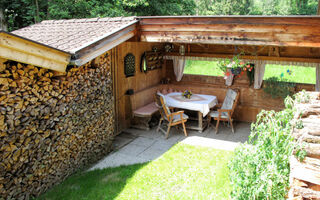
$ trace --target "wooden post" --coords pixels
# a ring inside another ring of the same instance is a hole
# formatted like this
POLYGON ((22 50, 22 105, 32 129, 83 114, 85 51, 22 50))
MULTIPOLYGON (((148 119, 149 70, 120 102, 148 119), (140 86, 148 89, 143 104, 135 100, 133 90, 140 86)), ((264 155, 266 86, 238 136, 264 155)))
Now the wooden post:
POLYGON ((320 65, 318 64, 317 63, 316 70, 316 82, 315 89, 316 91, 320 91, 320 65))
MULTIPOLYGON (((316 82, 315 89, 316 91, 320 91, 320 65, 318 64, 317 63, 316 70, 316 82)), ((318 0, 318 4, 317 15, 320 15, 320 0, 318 0)))

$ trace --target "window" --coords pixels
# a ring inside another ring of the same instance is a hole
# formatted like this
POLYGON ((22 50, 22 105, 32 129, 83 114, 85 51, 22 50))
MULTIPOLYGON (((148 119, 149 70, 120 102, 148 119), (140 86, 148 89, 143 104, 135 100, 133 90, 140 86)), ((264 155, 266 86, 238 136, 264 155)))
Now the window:
POLYGON ((191 60, 186 60, 186 62, 184 70, 184 74, 202 75, 211 76, 224 76, 224 73, 223 73, 218 66, 218 61, 209 61, 191 60))
POLYGON ((314 84, 316 83, 316 67, 292 66, 279 65, 271 64, 267 64, 265 67, 264 81, 265 80, 271 77, 277 77, 286 81, 289 82, 297 83, 314 84))

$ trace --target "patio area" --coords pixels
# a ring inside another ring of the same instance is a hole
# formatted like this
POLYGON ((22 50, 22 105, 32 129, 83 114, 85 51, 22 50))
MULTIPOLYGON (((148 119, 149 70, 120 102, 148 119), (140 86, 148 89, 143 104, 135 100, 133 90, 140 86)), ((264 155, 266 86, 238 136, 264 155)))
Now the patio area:
POLYGON ((172 128, 168 139, 154 128, 148 131, 136 129, 127 129, 117 136, 116 137, 113 143, 113 151, 104 158, 90 168, 89 170, 100 169, 111 167, 117 167, 117 166, 148 162, 156 159, 169 150, 171 147, 180 142, 188 144, 210 147, 225 150, 233 150, 238 144, 246 142, 250 133, 250 123, 240 122, 235 122, 235 134, 232 133, 230 128, 225 125, 221 125, 219 129, 219 133, 215 135, 213 127, 208 128, 202 133, 192 130, 188 130, 188 137, 184 137, 182 130, 177 130, 176 128, 172 128))

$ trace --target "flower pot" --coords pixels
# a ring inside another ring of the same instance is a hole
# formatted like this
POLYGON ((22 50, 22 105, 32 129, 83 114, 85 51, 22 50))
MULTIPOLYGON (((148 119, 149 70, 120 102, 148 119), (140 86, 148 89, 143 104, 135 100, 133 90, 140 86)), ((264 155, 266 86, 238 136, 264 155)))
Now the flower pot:
POLYGON ((242 69, 239 67, 235 68, 232 68, 231 70, 232 74, 237 75, 239 75, 241 73, 242 69))

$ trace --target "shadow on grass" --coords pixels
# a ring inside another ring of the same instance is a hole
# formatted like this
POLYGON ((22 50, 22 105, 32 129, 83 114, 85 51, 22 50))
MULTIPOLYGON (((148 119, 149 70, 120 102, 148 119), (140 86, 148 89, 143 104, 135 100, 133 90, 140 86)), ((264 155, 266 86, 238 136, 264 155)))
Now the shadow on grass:
POLYGON ((66 179, 65 181, 49 190, 44 194, 37 198, 39 200, 79 200, 83 199, 94 200, 102 200, 104 199, 108 200, 115 199, 118 195, 123 189, 132 176, 140 169, 149 163, 145 163, 141 164, 137 164, 128 166, 123 166, 112 168, 108 168, 100 170, 88 171, 81 172, 71 176, 66 179))

